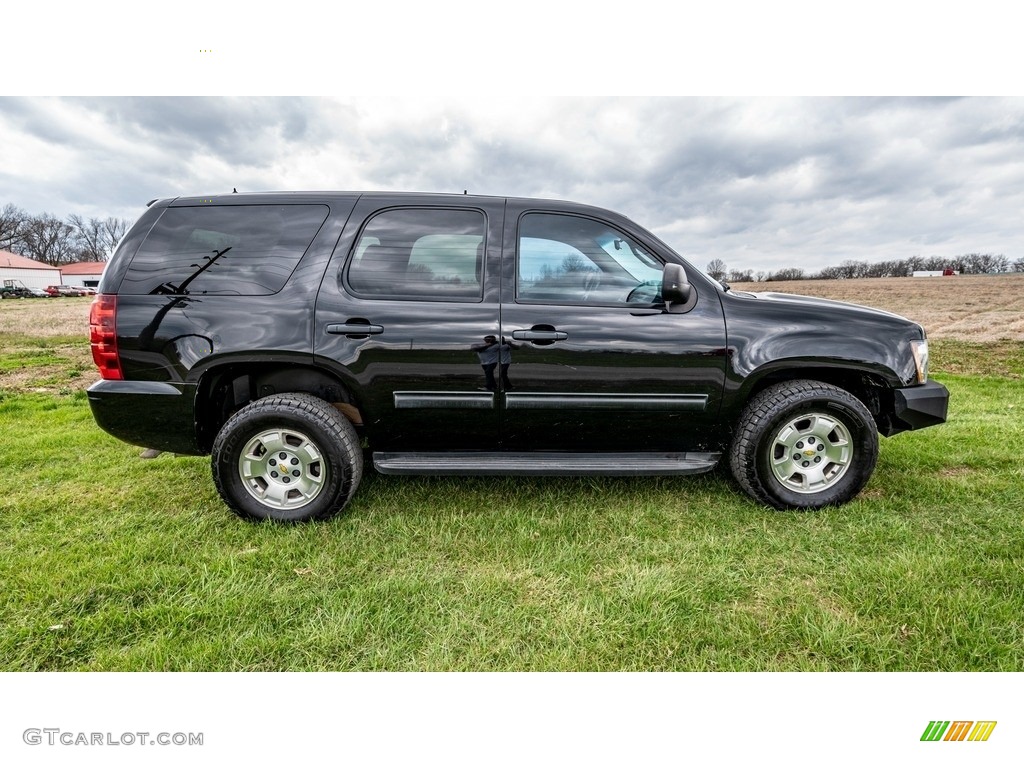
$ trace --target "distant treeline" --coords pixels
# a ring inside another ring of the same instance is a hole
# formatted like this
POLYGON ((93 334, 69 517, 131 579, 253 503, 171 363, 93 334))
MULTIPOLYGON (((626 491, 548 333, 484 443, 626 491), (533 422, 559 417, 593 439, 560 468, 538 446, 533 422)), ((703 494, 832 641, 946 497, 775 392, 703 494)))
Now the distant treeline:
POLYGON ((31 215, 10 203, 0 209, 0 249, 30 258, 55 267, 80 261, 105 261, 133 222, 128 220, 109 217, 105 219, 87 218, 74 214, 63 220, 49 213, 31 215))
POLYGON ((1012 262, 1004 255, 971 253, 950 257, 926 257, 916 256, 904 259, 873 262, 846 260, 836 266, 828 266, 815 273, 809 273, 799 268, 786 268, 775 271, 729 270, 721 259, 715 259, 708 264, 706 270, 713 277, 731 282, 757 282, 788 281, 810 279, 847 279, 881 277, 909 277, 916 271, 942 271, 951 270, 960 274, 992 274, 1014 271, 1024 271, 1024 257, 1012 262))

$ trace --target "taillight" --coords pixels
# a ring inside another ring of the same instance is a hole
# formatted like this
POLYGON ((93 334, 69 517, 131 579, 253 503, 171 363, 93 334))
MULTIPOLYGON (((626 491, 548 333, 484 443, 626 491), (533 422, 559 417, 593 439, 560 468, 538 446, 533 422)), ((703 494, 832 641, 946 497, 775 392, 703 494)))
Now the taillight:
POLYGON ((93 302, 90 311, 90 340, 93 359, 102 378, 119 380, 123 379, 117 348, 116 323, 116 295, 98 294, 93 302))

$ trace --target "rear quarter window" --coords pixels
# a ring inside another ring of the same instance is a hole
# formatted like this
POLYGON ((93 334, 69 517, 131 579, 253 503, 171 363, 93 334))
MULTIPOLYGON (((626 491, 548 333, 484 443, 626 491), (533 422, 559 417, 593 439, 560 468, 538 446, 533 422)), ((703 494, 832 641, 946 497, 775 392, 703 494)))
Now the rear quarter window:
POLYGON ((323 205, 221 206, 168 208, 161 216, 132 260, 118 292, 127 294, 269 295, 278 292, 285 284, 327 217, 330 208, 323 205))

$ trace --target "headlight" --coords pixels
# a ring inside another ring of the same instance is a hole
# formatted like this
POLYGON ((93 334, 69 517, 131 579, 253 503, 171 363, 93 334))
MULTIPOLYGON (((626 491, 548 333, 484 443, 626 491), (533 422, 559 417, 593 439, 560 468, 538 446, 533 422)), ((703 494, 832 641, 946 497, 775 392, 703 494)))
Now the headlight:
POLYGON ((928 344, 927 340, 910 341, 916 368, 916 377, 917 383, 922 384, 927 382, 928 376, 928 367, 929 359, 928 344))

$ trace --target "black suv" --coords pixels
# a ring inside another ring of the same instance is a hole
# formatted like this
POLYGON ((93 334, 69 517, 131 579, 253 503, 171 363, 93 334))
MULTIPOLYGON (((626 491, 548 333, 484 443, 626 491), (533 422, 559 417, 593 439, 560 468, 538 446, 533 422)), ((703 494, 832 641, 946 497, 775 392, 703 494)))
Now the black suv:
POLYGON ((569 202, 460 195, 369 193, 267 193, 154 201, 124 239, 104 273, 90 319, 93 355, 103 378, 87 392, 96 421, 110 434, 137 445, 184 454, 212 454, 213 478, 225 502, 242 517, 295 521, 326 517, 344 507, 361 481, 365 439, 373 465, 381 473, 470 475, 687 474, 709 471, 724 458, 739 485, 755 499, 777 508, 816 508, 848 501, 865 485, 876 463, 879 437, 944 422, 949 393, 927 377, 928 351, 922 327, 895 315, 853 305, 802 297, 731 290, 694 268, 651 233, 614 212, 569 202))

